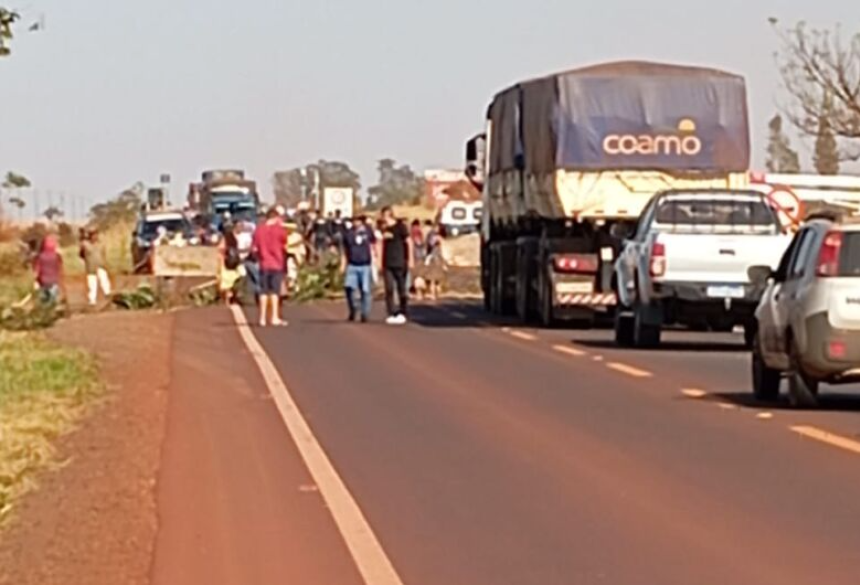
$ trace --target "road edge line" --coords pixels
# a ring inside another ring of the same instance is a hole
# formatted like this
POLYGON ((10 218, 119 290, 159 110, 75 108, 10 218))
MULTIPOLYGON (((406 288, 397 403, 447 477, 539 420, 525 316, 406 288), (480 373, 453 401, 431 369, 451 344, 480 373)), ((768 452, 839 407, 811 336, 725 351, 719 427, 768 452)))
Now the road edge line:
POLYGON ((241 308, 233 305, 231 311, 242 340, 253 358, 261 374, 293 441, 327 505, 337 526, 366 585, 404 585, 363 513, 316 438, 270 358, 250 328, 247 318, 241 308))

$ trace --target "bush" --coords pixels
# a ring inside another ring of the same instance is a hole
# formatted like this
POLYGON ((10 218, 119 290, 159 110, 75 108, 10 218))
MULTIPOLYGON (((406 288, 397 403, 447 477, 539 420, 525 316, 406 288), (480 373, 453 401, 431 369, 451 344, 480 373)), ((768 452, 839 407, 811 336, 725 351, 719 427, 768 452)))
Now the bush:
POLYGON ((145 284, 140 286, 134 291, 116 293, 112 299, 113 304, 121 309, 128 310, 141 310, 155 308, 160 302, 159 298, 155 291, 148 285, 145 284))
POLYGON ((50 328, 63 316, 63 309, 57 305, 38 303, 31 307, 8 307, 0 310, 0 329, 11 331, 32 331, 50 328))
POLYGON ((298 302, 307 302, 329 298, 333 295, 340 294, 343 289, 343 276, 340 270, 340 262, 336 254, 325 258, 322 264, 316 266, 306 265, 300 268, 297 280, 297 290, 294 298, 298 302))
POLYGON ((29 265, 26 251, 12 246, 4 246, 0 248, 0 274, 4 277, 12 277, 24 274, 27 270, 29 265))

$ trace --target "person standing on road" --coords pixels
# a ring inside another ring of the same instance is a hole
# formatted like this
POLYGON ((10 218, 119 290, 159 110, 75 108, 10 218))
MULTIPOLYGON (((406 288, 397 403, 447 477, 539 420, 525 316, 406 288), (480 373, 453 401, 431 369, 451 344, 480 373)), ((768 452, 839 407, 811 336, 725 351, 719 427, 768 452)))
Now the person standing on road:
POLYGON ((389 206, 382 209, 383 237, 382 263, 385 288, 386 305, 388 314, 387 323, 393 325, 401 325, 407 323, 408 311, 408 298, 407 281, 409 269, 412 265, 412 257, 410 249, 410 236, 409 229, 403 221, 395 218, 393 211, 389 206), (395 293, 397 297, 397 304, 395 304, 395 293))
POLYGON ((287 324, 280 319, 280 295, 285 275, 287 235, 277 207, 272 207, 267 213, 265 222, 258 227, 254 235, 254 251, 260 265, 260 314, 259 323, 262 328, 268 325, 277 326, 282 326, 287 324))
POLYGON ((363 323, 367 322, 370 316, 372 305, 373 271, 373 247, 376 241, 373 230, 368 224, 367 218, 362 216, 357 221, 354 226, 343 234, 343 257, 342 264, 345 276, 345 291, 349 314, 349 321, 355 321, 358 312, 355 302, 355 291, 359 290, 360 302, 360 318, 363 323))
POLYGON ((87 282, 88 300, 90 307, 97 305, 99 289, 106 299, 110 297, 112 289, 110 278, 107 271, 103 247, 100 244, 97 230, 92 229, 86 231, 81 243, 81 256, 84 262, 87 282))

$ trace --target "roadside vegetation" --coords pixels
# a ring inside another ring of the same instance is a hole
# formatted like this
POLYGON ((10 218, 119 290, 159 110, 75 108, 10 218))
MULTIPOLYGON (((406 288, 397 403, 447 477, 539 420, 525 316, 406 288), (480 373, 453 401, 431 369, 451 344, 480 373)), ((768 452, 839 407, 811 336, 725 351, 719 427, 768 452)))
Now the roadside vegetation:
POLYGON ((0 527, 5 523, 19 498, 35 486, 37 473, 58 464, 54 444, 58 438, 72 430, 93 402, 100 396, 102 389, 94 359, 86 353, 61 346, 36 333, 17 333, 0 331, 0 527))

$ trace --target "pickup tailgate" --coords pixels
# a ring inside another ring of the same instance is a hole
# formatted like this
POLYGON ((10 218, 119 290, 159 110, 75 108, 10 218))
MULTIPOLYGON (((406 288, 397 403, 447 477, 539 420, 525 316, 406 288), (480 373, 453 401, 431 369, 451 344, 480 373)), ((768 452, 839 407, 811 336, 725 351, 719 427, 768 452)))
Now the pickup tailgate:
POLYGON ((747 271, 750 266, 764 265, 776 268, 792 239, 787 235, 737 234, 677 234, 663 233, 656 236, 656 241, 663 245, 666 261, 665 274, 657 280, 665 282, 685 282, 727 284, 744 284, 749 282, 747 271))

